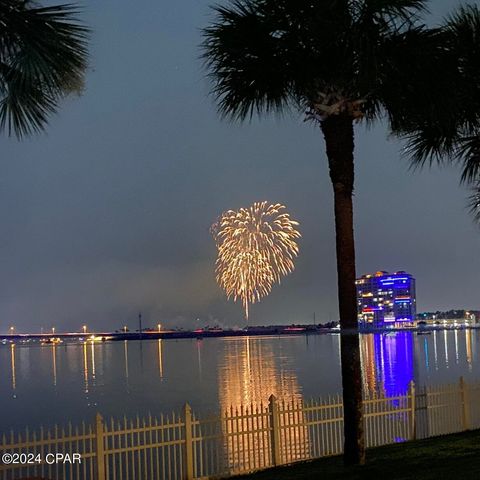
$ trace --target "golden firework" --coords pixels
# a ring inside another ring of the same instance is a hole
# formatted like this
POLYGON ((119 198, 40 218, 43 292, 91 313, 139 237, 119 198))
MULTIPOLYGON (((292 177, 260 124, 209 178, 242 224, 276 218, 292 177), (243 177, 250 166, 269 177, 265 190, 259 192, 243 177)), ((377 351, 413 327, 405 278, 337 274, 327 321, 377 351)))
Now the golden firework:
POLYGON ((283 205, 279 204, 270 205, 265 201, 255 203, 247 208, 242 208, 236 211, 230 210, 222 214, 217 223, 212 226, 212 233, 217 244, 216 277, 219 284, 225 291, 228 298, 233 297, 234 301, 241 299, 247 320, 249 313, 249 305, 255 303, 270 293, 273 285, 280 282, 282 277, 294 271, 294 260, 299 251, 297 241, 301 235, 297 229, 298 223, 290 218, 283 205))

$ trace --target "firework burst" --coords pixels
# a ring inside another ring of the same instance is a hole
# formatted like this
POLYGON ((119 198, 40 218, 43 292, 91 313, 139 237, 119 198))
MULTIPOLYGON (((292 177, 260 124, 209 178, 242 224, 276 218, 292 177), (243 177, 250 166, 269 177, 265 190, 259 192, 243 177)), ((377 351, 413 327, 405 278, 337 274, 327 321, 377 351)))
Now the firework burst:
POLYGON ((218 221, 212 227, 212 234, 216 242, 218 253, 216 263, 216 277, 219 284, 225 291, 228 298, 233 297, 234 301, 241 300, 247 320, 249 313, 249 306, 269 294, 274 284, 280 282, 282 277, 294 271, 294 260, 299 251, 297 241, 301 235, 297 229, 298 223, 290 218, 283 205, 279 204, 270 205, 266 202, 256 202, 252 206, 234 211, 230 210, 222 214, 218 221))

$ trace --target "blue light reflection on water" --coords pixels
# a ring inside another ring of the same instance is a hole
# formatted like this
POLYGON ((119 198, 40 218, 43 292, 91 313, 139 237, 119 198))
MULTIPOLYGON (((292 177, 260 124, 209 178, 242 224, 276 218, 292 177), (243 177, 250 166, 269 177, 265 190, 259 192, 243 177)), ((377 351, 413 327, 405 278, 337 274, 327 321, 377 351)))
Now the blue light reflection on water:
POLYGON ((375 359, 378 376, 378 381, 382 386, 386 397, 391 396, 405 394, 408 389, 409 384, 414 378, 414 367, 413 334, 410 332, 398 332, 393 334, 375 336, 375 347, 376 351, 375 359))

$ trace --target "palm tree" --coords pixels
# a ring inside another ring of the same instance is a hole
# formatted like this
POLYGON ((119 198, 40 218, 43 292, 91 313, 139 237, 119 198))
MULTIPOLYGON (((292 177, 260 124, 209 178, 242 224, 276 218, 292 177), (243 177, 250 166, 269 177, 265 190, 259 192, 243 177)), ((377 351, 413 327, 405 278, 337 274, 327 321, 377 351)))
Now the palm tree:
MULTIPOLYGON (((387 119, 393 133, 407 138, 411 150, 419 162, 422 157, 422 138, 425 125, 440 111, 443 118, 447 117, 456 98, 432 98, 429 81, 437 82, 439 93, 452 88, 450 81, 458 76, 458 63, 453 46, 447 47, 444 42, 455 43, 454 25, 458 19, 452 19, 449 26, 429 29, 420 23, 420 15, 426 11, 427 0, 234 0, 227 6, 214 6, 215 20, 204 32, 203 55, 213 83, 213 92, 222 116, 241 121, 252 116, 298 109, 306 113, 306 118, 318 124, 324 136, 330 176, 334 194, 339 309, 341 330, 341 352, 344 416, 344 459, 346 464, 363 464, 365 459, 363 425, 361 368, 355 283, 355 256, 352 197, 354 188, 354 123, 387 119), (438 74, 444 67, 448 70, 443 76, 438 74), (414 110, 413 120, 409 116, 410 107, 414 110)), ((438 128, 455 128, 446 122, 438 128)), ((442 137, 446 146, 450 139, 442 137)))
POLYGON ((60 100, 70 93, 81 90, 87 62, 87 42, 88 30, 76 18, 77 8, 71 4, 43 6, 32 0, 0 0, 0 129, 20 138, 44 129, 50 115, 56 112, 60 100))

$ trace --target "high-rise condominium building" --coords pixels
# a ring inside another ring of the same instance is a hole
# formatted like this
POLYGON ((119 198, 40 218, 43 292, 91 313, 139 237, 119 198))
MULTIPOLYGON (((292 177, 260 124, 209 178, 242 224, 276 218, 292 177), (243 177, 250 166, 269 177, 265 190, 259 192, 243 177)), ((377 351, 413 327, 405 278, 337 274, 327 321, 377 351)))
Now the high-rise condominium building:
POLYGON ((358 314, 359 324, 364 327, 388 327, 413 326, 416 318, 416 304, 415 281, 412 275, 402 271, 391 273, 380 271, 373 274, 367 274, 356 280, 358 314))

